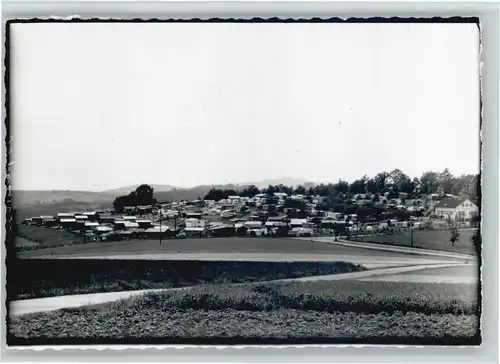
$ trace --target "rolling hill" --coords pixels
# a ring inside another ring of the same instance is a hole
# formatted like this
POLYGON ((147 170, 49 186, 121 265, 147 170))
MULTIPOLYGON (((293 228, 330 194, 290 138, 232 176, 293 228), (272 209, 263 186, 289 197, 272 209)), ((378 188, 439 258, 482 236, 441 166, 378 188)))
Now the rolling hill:
MULTIPOLYGON (((139 185, 138 183, 137 185, 133 185, 114 189, 102 191, 101 193, 114 196, 114 197, 128 194, 136 189, 139 185)), ((176 186, 168 185, 151 184, 149 185, 153 188, 155 192, 167 192, 177 188, 176 186)))
MULTIPOLYGON (((47 191, 47 190, 30 191, 26 190, 14 190, 12 193, 12 206, 17 209, 20 215, 27 216, 34 216, 42 214, 50 214, 58 212, 83 211, 105 208, 111 208, 114 198, 118 196, 127 194, 134 190, 137 186, 129 186, 100 192, 84 191, 58 190, 47 191)), ((260 190, 270 185, 277 185, 282 184, 288 186, 296 186, 301 184, 307 187, 315 184, 299 179, 287 178, 262 180, 260 182, 218 185, 204 185, 188 188, 178 188, 171 185, 152 185, 155 191, 155 197, 159 202, 163 202, 179 200, 194 200, 198 198, 203 198, 211 188, 222 189, 233 189, 237 191, 242 189, 249 185, 256 185, 260 190)))
POLYGON ((94 204, 110 204, 113 200, 113 196, 104 193, 87 191, 64 191, 60 190, 46 191, 41 190, 37 191, 15 190, 12 193, 12 203, 14 207, 23 207, 37 205, 49 205, 61 203, 66 201, 70 201, 94 204))
POLYGON ((241 186, 245 186, 254 185, 258 188, 261 189, 266 188, 270 185, 282 185, 291 187, 295 187, 300 185, 304 185, 311 184, 311 182, 306 181, 306 180, 294 178, 278 178, 274 179, 268 179, 257 182, 241 183, 237 185, 241 186))

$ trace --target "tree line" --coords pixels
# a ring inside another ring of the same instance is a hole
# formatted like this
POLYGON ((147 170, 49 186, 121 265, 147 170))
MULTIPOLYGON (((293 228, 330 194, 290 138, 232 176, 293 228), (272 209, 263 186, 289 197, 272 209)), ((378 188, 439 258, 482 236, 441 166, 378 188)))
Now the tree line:
POLYGON ((396 198, 402 193, 406 193, 410 199, 425 194, 449 194, 459 196, 465 195, 473 200, 477 200, 477 190, 479 175, 472 174, 457 176, 452 175, 448 169, 441 172, 427 171, 418 178, 411 178, 401 170, 396 169, 390 172, 382 172, 372 177, 364 176, 350 183, 344 180, 339 180, 335 183, 321 184, 307 188, 300 186, 293 187, 281 185, 271 185, 261 190, 255 186, 248 186, 239 191, 232 189, 217 189, 213 188, 205 195, 204 199, 218 201, 236 195, 243 197, 253 197, 260 193, 272 195, 276 192, 282 192, 289 195, 294 194, 304 195, 309 197, 317 195, 331 199, 344 200, 354 195, 366 194, 368 193, 374 195, 374 203, 382 195, 387 195, 388 198, 396 198))

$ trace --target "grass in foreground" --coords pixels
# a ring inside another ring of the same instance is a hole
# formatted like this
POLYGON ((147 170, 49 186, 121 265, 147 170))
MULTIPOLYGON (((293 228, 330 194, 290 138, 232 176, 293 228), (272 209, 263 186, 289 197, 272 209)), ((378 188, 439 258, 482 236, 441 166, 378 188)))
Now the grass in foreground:
POLYGON ((349 281, 266 284, 248 284, 237 286, 223 285, 198 287, 188 290, 149 295, 102 305, 63 310, 47 313, 26 315, 10 319, 10 335, 15 338, 40 339, 74 338, 91 340, 108 339, 124 340, 128 338, 145 339, 163 338, 168 339, 239 338, 276 338, 280 339, 309 338, 330 339, 337 342, 355 340, 359 341, 385 338, 390 342, 397 343, 400 338, 435 338, 437 343, 443 338, 468 339, 477 337, 478 320, 476 287, 468 285, 424 284, 414 283, 349 281))

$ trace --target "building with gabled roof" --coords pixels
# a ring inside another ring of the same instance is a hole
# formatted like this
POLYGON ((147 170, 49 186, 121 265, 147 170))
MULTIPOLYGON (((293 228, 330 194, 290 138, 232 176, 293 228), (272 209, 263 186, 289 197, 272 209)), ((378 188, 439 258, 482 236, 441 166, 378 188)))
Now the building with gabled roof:
POLYGON ((435 206, 435 214, 443 218, 450 218, 454 220, 468 220, 478 215, 479 211, 478 206, 469 199, 467 198, 455 199, 457 198, 445 198, 438 202, 435 206))

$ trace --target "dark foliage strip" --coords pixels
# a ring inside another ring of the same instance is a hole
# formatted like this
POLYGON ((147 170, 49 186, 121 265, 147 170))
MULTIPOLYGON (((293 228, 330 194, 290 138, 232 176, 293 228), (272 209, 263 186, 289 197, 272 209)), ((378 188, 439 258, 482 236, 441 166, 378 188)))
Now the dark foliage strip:
POLYGON ((158 288, 180 287, 205 283, 238 283, 302 277, 306 276, 334 274, 364 270, 364 268, 350 263, 340 262, 245 262, 223 261, 155 261, 133 260, 87 260, 59 259, 55 260, 35 259, 11 261, 9 267, 9 276, 13 278, 8 287, 9 299, 24 299, 50 296, 158 288))

